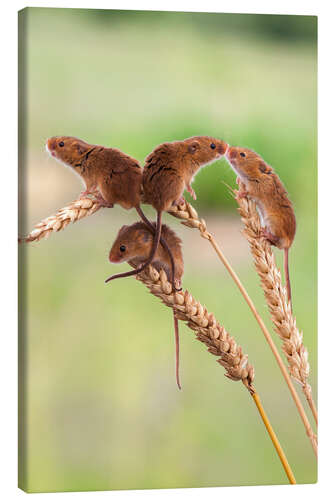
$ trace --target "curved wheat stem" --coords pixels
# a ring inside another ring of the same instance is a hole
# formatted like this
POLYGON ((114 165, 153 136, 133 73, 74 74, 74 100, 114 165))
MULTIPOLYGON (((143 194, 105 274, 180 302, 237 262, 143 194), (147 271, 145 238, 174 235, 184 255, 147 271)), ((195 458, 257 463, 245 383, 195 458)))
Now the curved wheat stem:
POLYGON ((191 228, 195 228, 199 230, 201 236, 209 241, 213 247, 219 258, 225 266, 232 278, 235 282, 257 321, 271 349, 289 389, 298 411, 315 454, 317 457, 317 438, 312 429, 300 399, 294 387, 289 374, 275 345, 269 332, 262 319, 258 313, 252 301, 237 275, 224 255, 212 234, 208 232, 206 224, 204 220, 200 219, 195 209, 186 201, 184 204, 173 207, 168 213, 182 220, 182 224, 191 228))
POLYGON ((281 446, 264 410, 258 394, 253 386, 254 374, 254 369, 248 360, 248 355, 244 354, 242 349, 224 328, 216 319, 213 313, 209 313, 206 308, 187 291, 174 292, 172 286, 163 270, 159 272, 152 266, 150 266, 135 277, 135 278, 145 284, 153 295, 161 299, 164 304, 174 310, 178 319, 186 322, 187 326, 196 333, 196 338, 207 346, 209 352, 218 357, 218 361, 226 370, 226 377, 234 381, 241 380, 253 399, 274 446, 291 484, 296 484, 296 480, 281 446))
POLYGON ((275 326, 275 330, 282 341, 282 349, 286 356, 288 362, 290 374, 301 386, 317 424, 318 419, 316 406, 313 400, 311 386, 308 381, 310 366, 308 360, 308 352, 303 343, 303 334, 297 328, 295 318, 292 313, 285 286, 282 285, 281 275, 276 265, 275 258, 271 246, 267 240, 261 237, 261 229, 260 219, 254 202, 245 198, 238 198, 235 191, 235 197, 239 206, 239 210, 244 226, 243 232, 250 245, 251 251, 256 269, 259 275, 261 283, 272 320, 275 326))
POLYGON ((226 370, 226 376, 232 380, 236 381, 241 380, 248 390, 252 393, 254 392, 253 382, 254 378, 254 370, 248 361, 248 356, 243 353, 242 349, 236 342, 218 322, 213 314, 208 312, 206 308, 196 301, 188 291, 173 292, 171 283, 167 279, 166 273, 162 270, 159 273, 153 266, 149 266, 147 269, 136 275, 137 279, 145 284, 153 295, 160 298, 165 305, 174 309, 177 319, 187 322, 187 326, 196 332, 197 339, 204 343, 207 347, 209 352, 219 357, 218 361, 226 370))
POLYGON ((73 223, 98 211, 101 207, 100 203, 95 199, 86 197, 86 198, 79 199, 60 209, 53 215, 43 220, 35 226, 33 230, 25 237, 19 239, 19 241, 28 243, 32 242, 36 242, 49 237, 51 233, 60 231, 66 228, 68 224, 73 223))

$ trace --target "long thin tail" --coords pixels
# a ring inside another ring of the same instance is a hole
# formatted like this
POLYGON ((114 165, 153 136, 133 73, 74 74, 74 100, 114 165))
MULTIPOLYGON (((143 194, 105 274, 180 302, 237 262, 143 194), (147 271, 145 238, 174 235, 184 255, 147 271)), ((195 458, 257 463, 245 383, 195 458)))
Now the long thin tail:
MULTIPOLYGON (((181 390, 180 378, 179 373, 179 325, 178 320, 176 317, 175 310, 173 309, 174 324, 175 340, 176 362, 176 380, 178 388, 181 390)), ((164 239, 160 235, 160 242, 163 247, 168 253, 171 264, 171 274, 173 289, 174 292, 180 290, 175 287, 175 267, 173 255, 168 245, 164 239)), ((139 215, 148 227, 155 233, 155 227, 151 222, 145 215, 139 205, 136 209, 139 215)))
POLYGON ((174 309, 173 308, 174 324, 175 337, 176 357, 176 379, 178 387, 181 391, 180 379, 179 372, 179 329, 178 320, 176 317, 176 313, 174 309))
POLYGON ((114 275, 105 280, 105 284, 115 279, 131 276, 139 274, 142 270, 146 268, 153 260, 155 256, 160 240, 162 221, 161 223, 162 217, 162 212, 158 212, 157 215, 156 228, 153 242, 153 246, 149 256, 146 262, 140 266, 133 270, 127 272, 114 275))
POLYGON ((284 265, 285 279, 287 291, 288 300, 290 303, 291 309, 291 313, 292 311, 292 304, 291 289, 289 273, 289 248, 285 248, 284 251, 284 265))
MULTIPOLYGON (((167 243, 161 234, 160 238, 160 242, 162 246, 166 251, 168 254, 171 264, 171 282, 173 287, 173 291, 181 291, 181 289, 182 288, 178 289, 175 284, 175 267, 174 258, 172 253, 167 243)), ((137 212, 144 222, 153 232, 153 235, 155 232, 155 228, 153 224, 151 222, 145 215, 142 210, 140 206, 138 206, 134 208, 136 208, 137 212)))

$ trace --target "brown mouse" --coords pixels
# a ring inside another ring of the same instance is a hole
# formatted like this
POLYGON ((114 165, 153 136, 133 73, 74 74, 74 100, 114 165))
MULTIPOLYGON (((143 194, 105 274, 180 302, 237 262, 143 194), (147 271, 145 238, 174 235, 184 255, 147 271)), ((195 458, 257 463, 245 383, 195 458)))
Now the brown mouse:
MULTIPOLYGON (((46 148, 50 155, 65 165, 71 167, 79 176, 87 189, 81 193, 81 197, 92 193, 102 206, 111 208, 117 203, 126 209, 135 208, 140 216, 148 226, 153 227, 151 222, 145 216, 140 206, 142 191, 142 169, 138 161, 116 148, 108 148, 98 145, 93 145, 75 137, 65 136, 48 138, 46 148)), ((166 243, 162 238, 161 244, 168 250, 166 243)), ((169 251, 170 259, 172 255, 169 251)))
MULTIPOLYGON (((134 267, 140 269, 143 263, 147 261, 153 247, 154 239, 153 230, 147 227, 145 223, 141 222, 137 222, 129 226, 124 226, 120 229, 109 253, 109 258, 110 262, 115 263, 127 262, 134 267)), ((151 264, 159 271, 163 268, 170 282, 173 277, 175 279, 177 286, 180 286, 184 270, 181 242, 180 238, 167 225, 163 224, 161 229, 161 233, 172 253, 174 260, 174 273, 171 267, 172 261, 167 251, 160 245, 158 247, 151 264)), ((179 334, 178 321, 174 312, 174 321, 176 352, 176 378, 179 389, 181 389, 179 374, 179 334)))
POLYGON ((270 166, 264 161, 260 155, 250 149, 239 147, 229 147, 226 154, 226 157, 231 166, 238 176, 237 182, 243 184, 245 188, 241 188, 239 195, 242 197, 247 196, 256 202, 262 225, 264 229, 262 234, 272 245, 284 250, 284 261, 285 277, 289 302, 292 308, 290 279, 289 274, 288 253, 294 239, 296 230, 296 220, 292 202, 288 199, 288 194, 278 176, 270 166))
MULTIPOLYGON (((136 274, 153 261, 160 241, 162 222, 162 212, 170 210, 172 206, 183 201, 183 193, 186 188, 189 191, 193 198, 196 199, 195 193, 191 186, 194 177, 200 168, 219 159, 225 154, 228 145, 224 141, 210 137, 204 136, 195 136, 182 141, 168 142, 164 143, 156 147, 146 158, 143 174, 143 203, 151 204, 157 212, 156 230, 155 234, 154 243, 147 261, 137 270, 112 276, 110 279, 136 274)), ((174 282, 172 287, 176 288, 174 282)))
POLYGON ((140 205, 141 197, 142 168, 138 162, 118 149, 89 144, 83 140, 73 137, 60 136, 62 137, 52 137, 47 140, 46 147, 50 155, 67 166, 71 167, 79 176, 85 185, 86 189, 81 195, 95 194, 103 206, 112 208, 114 204, 118 204, 127 210, 140 205))

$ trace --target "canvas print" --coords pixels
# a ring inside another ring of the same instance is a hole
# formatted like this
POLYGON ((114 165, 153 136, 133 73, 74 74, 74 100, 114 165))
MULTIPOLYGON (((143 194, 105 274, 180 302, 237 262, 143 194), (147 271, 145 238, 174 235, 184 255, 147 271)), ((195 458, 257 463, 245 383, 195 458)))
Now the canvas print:
POLYGON ((317 482, 317 18, 311 16, 34 8, 19 11, 19 487, 28 492, 48 492, 291 484, 317 482))

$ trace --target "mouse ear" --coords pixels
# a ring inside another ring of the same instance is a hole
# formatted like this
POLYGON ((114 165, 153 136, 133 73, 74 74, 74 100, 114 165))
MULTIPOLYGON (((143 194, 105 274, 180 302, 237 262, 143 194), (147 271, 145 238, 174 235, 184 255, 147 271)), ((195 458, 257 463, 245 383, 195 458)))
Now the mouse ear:
POLYGON ((149 231, 148 230, 144 230, 140 232, 139 237, 141 241, 141 242, 146 243, 150 240, 151 235, 149 231))
POLYGON ((191 142, 188 146, 188 151, 192 154, 196 152, 199 148, 199 143, 198 141, 195 141, 191 142))
POLYGON ((259 169, 262 173, 266 174, 270 174, 272 170, 271 167, 268 166, 265 162, 261 161, 259 164, 259 169))
POLYGON ((118 235, 119 235, 125 231, 129 226, 125 225, 123 225, 120 229, 118 233, 118 235))
POLYGON ((76 149, 79 154, 83 154, 84 152, 83 148, 82 147, 79 143, 76 143, 75 145, 76 149))

